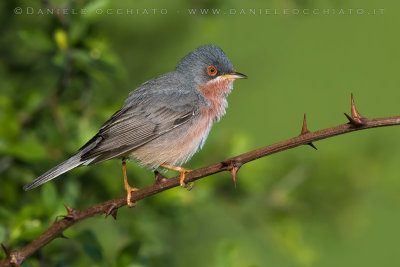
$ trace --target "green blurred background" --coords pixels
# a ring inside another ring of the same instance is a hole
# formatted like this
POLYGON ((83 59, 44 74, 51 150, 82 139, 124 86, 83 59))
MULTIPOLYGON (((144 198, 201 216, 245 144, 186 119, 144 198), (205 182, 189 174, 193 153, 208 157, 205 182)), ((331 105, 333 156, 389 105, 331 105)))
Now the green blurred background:
MULTIPOLYGON (((236 82, 229 99, 227 115, 213 128, 204 149, 184 166, 194 169, 263 146, 296 136, 300 132, 303 114, 307 112, 310 131, 345 123, 343 112, 349 112, 352 91, 360 113, 369 118, 399 115, 400 80, 399 71, 399 48, 400 4, 395 1, 317 1, 307 0, 266 1, 212 0, 134 1, 30 1, 0 2, 0 222, 0 241, 12 249, 20 248, 48 228, 57 215, 65 214, 64 203, 76 208, 84 208, 124 194, 120 162, 115 160, 90 167, 78 168, 35 190, 24 193, 22 186, 72 154, 92 136, 109 116, 120 107, 131 90, 152 77, 170 71, 185 54, 202 44, 211 43, 221 46, 238 70, 248 75, 249 79, 236 82), (301 10, 317 8, 331 10, 329 15, 249 15, 249 9, 301 10), (71 10, 87 9, 84 15, 51 15, 37 13, 56 7, 71 10), (221 15, 188 15, 188 8, 221 8, 221 15), (363 9, 365 13, 378 9, 376 15, 348 14, 348 8, 363 9), (141 13, 146 9, 150 14, 116 14, 117 10, 136 9, 141 13), (346 14, 333 14, 333 10, 345 9, 346 14), (235 15, 223 14, 231 9, 237 11, 235 15), (22 7, 22 14, 16 14, 15 7, 22 7), (159 14, 163 7, 169 13, 159 14), (150 8, 157 8, 155 16, 150 8), (107 16, 107 9, 114 13, 107 16)), ((242 167, 238 174, 238 185, 235 190, 229 173, 220 173, 197 182, 192 192, 176 188, 139 202, 136 208, 118 210, 118 221, 100 216, 87 220, 67 230, 68 240, 56 239, 26 261, 25 266, 386 266, 399 266, 400 214, 400 139, 400 126, 362 131, 317 142, 318 151, 304 146, 252 162, 242 167)), ((153 182, 153 174, 131 162, 128 166, 130 184, 143 188, 153 182)))

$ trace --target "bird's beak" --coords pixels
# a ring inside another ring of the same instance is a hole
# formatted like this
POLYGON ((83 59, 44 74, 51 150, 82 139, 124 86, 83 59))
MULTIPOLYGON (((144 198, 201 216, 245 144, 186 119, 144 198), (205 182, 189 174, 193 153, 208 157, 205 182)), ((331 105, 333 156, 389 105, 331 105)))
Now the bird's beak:
POLYGON ((232 72, 232 73, 221 75, 223 77, 229 79, 245 79, 249 78, 245 75, 237 72, 232 72))

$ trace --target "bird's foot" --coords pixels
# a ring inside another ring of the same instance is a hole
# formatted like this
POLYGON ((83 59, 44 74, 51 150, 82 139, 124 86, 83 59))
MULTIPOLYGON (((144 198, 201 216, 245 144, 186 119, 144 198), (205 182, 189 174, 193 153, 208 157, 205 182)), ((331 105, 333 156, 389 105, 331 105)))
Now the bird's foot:
POLYGON ((180 172, 180 186, 184 188, 186 188, 190 191, 193 188, 194 182, 190 182, 189 185, 189 186, 184 182, 186 173, 188 173, 192 171, 192 170, 180 167, 182 169, 178 172, 180 172))
POLYGON ((191 182, 188 187, 186 183, 184 182, 186 173, 188 173, 192 171, 191 169, 187 169, 183 167, 169 165, 167 164, 162 164, 161 167, 176 171, 180 172, 180 186, 184 188, 188 188, 188 190, 191 190, 193 186, 194 182, 191 182))
POLYGON ((132 192, 140 190, 137 188, 131 187, 127 184, 125 184, 125 189, 127 193, 127 205, 130 207, 134 207, 136 203, 137 202, 132 202, 131 200, 132 196, 132 192))
POLYGON ((135 206, 136 202, 132 202, 131 200, 132 194, 133 191, 137 191, 140 189, 132 187, 131 187, 128 182, 127 178, 126 167, 126 162, 124 158, 122 161, 122 166, 124 181, 124 186, 127 193, 127 204, 130 208, 131 207, 135 206))

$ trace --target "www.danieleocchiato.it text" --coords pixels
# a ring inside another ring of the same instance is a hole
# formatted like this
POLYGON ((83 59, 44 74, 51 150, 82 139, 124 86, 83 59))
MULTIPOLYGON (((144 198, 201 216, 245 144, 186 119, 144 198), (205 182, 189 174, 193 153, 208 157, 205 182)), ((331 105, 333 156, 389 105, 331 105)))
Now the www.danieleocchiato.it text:
POLYGON ((171 10, 164 8, 143 8, 139 9, 129 8, 99 8, 94 10, 66 8, 52 8, 16 7, 14 10, 14 14, 39 15, 90 15, 96 14, 99 15, 157 15, 180 14, 184 14, 194 16, 200 16, 237 15, 241 16, 274 15, 326 15, 383 15, 386 9, 382 8, 367 9, 361 8, 338 8, 334 9, 326 8, 327 9, 319 8, 305 8, 301 9, 297 8, 284 8, 280 9, 268 8, 262 8, 254 9, 250 8, 244 9, 237 8, 231 9, 202 9, 192 8, 181 10, 171 10))

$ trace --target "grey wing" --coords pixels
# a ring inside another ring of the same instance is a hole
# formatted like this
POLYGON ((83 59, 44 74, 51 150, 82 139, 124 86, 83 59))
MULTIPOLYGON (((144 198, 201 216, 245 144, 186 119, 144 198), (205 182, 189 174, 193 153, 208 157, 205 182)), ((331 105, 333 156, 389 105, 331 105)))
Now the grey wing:
POLYGON ((152 93, 141 97, 132 101, 114 114, 101 128, 98 134, 80 149, 84 149, 92 143, 97 142, 96 146, 85 153, 81 156, 81 160, 85 162, 84 165, 89 165, 104 161, 113 158, 120 157, 127 153, 191 120, 195 116, 199 114, 199 103, 203 100, 192 92, 174 90, 152 93))

